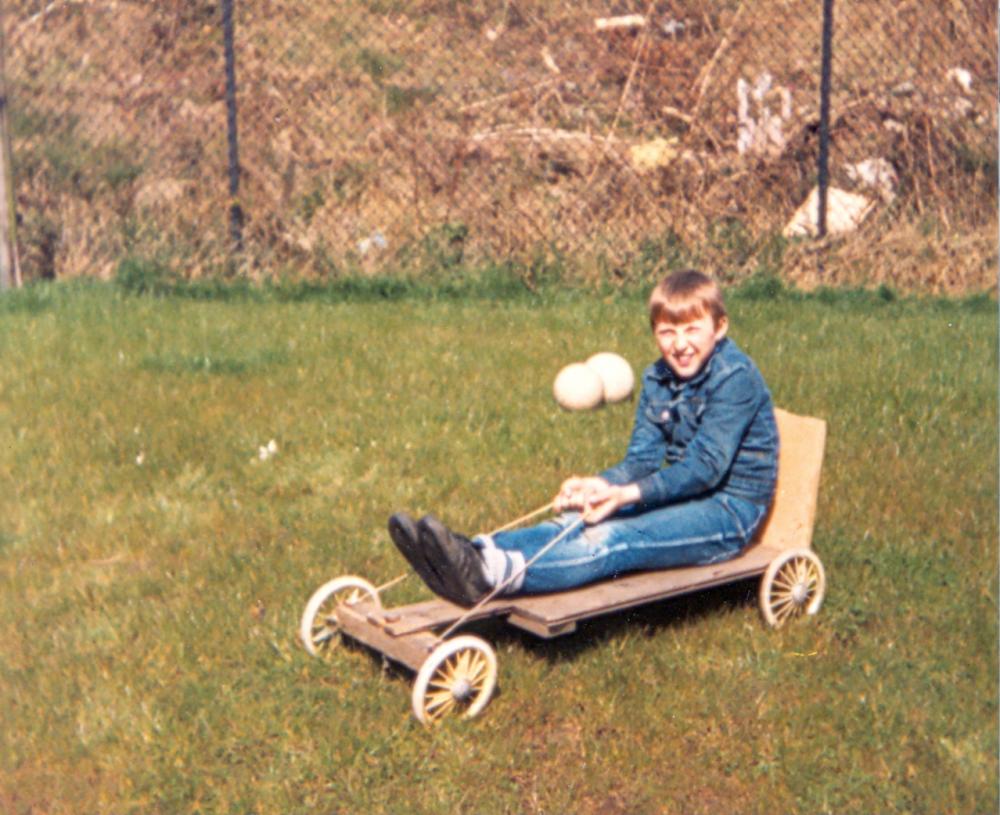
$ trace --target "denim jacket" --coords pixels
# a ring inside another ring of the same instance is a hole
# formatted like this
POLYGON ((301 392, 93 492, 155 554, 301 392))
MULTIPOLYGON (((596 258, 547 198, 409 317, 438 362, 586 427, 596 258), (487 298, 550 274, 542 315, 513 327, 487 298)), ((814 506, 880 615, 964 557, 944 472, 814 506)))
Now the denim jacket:
POLYGON ((755 363, 732 341, 724 336, 701 371, 689 380, 679 380, 662 358, 645 369, 632 435, 624 461, 599 474, 611 484, 637 483, 641 492, 640 506, 651 507, 695 498, 720 491, 766 506, 772 498, 776 479, 779 443, 771 396, 755 363))

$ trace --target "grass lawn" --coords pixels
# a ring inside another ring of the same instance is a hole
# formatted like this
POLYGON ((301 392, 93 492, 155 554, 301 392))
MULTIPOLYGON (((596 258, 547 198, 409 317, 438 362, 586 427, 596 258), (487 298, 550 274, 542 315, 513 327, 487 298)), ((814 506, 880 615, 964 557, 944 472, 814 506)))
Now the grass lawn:
MULTIPOLYGON (((562 293, 533 298, 322 302, 230 302, 130 297, 104 285, 14 293, 0 306, 0 748, 0 810, 12 813, 601 813, 989 813, 997 810, 997 318, 995 305, 850 297, 731 297, 732 336, 758 360, 779 406, 828 420, 829 436, 814 545, 828 571, 829 593, 819 617, 773 632, 760 621, 750 583, 589 622, 567 638, 546 642, 496 623, 476 629, 498 647, 501 691, 479 719, 424 730, 409 714, 410 675, 360 648, 339 646, 326 661, 309 658, 295 639, 298 618, 311 591, 330 577, 353 572, 380 584, 406 571, 384 528, 391 511, 434 512, 463 531, 491 528, 545 502, 565 475, 600 468, 622 456, 632 416, 629 403, 582 415, 559 411, 549 389, 558 367, 599 350, 618 350, 639 369, 654 358, 640 298, 562 293), (257 450, 274 439, 278 454, 262 461, 257 450)), ((389 592, 388 604, 430 596, 412 576, 389 592)))

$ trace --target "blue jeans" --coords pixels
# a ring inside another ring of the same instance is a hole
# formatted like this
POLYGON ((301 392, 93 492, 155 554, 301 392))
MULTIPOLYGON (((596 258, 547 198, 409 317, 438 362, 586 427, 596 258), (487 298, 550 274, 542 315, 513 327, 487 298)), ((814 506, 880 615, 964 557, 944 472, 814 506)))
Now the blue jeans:
MULTIPOLYGON (((736 556, 748 544, 767 511, 767 507, 724 493, 718 493, 709 497, 645 510, 626 508, 599 524, 577 528, 527 568, 522 578, 514 581, 507 593, 533 594, 561 591, 633 571, 708 564, 726 560, 736 556)), ((510 557, 510 571, 515 571, 580 517, 573 511, 536 526, 475 538, 478 547, 494 545, 510 557)))

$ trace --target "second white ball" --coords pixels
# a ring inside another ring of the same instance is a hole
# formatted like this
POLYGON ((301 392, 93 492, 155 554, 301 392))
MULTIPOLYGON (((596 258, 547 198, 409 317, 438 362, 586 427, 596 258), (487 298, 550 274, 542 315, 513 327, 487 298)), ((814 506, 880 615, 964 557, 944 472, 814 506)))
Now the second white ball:
POLYGON ((635 383, 634 373, 629 363, 620 355, 610 352, 602 352, 593 355, 586 361, 586 365, 594 370, 600 377, 603 387, 604 400, 611 403, 623 401, 631 396, 635 383))

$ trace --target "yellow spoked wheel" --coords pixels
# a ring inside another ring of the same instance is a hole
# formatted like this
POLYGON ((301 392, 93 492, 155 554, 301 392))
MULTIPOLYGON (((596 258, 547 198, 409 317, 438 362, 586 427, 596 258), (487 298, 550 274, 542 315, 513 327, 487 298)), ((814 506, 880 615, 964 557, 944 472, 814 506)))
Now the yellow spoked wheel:
POLYGON ((477 637, 464 635, 444 642, 436 647, 420 668, 412 691, 412 709, 417 719, 425 725, 433 724, 449 715, 459 715, 465 718, 472 718, 479 714, 490 700, 497 684, 497 660, 493 647, 477 637))
POLYGON ((354 605, 360 602, 369 602, 381 609, 381 602, 374 586, 363 578, 352 576, 342 576, 328 582, 315 591, 308 601, 300 622, 299 636, 306 650, 313 656, 320 656, 323 651, 328 650, 336 645, 340 626, 335 613, 337 608, 343 605, 354 605))
POLYGON ((779 627, 793 617, 817 614, 825 594, 826 582, 824 569, 818 557, 811 550, 801 549, 785 552, 770 563, 760 584, 760 605, 765 620, 773 627, 779 627))

